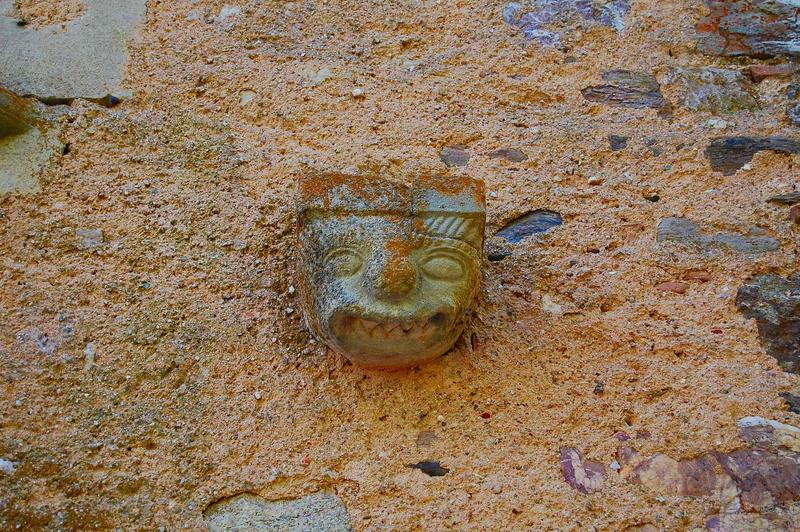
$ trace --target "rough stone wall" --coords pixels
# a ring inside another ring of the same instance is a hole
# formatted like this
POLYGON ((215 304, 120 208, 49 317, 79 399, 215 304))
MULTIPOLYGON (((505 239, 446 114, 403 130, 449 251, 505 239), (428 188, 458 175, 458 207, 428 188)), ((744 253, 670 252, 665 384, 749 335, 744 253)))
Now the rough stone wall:
POLYGON ((324 504, 326 526, 359 530, 469 528, 494 529, 792 529, 800 525, 798 459, 792 426, 800 424, 796 359, 800 135, 798 102, 796 1, 651 0, 411 1, 150 1, 128 48, 122 103, 75 93, 59 122, 64 146, 38 174, 38 192, 3 191, 0 205, 0 529, 200 529, 220 523, 292 523, 306 527, 308 507, 324 504), (418 369, 391 373, 362 371, 312 341, 296 309, 293 185, 303 170, 399 173, 444 166, 486 180, 488 252, 478 308, 469 332, 446 357, 418 369), (252 516, 220 515, 226 507, 252 516))

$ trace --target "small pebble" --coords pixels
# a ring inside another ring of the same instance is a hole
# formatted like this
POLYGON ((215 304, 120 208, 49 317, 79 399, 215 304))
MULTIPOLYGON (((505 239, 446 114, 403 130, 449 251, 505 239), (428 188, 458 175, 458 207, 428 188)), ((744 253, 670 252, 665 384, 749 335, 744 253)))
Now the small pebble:
POLYGON ((296 290, 294 286, 292 285, 290 285, 288 289, 288 293, 291 295, 295 293, 296 290))
POLYGON ((728 123, 725 119, 713 118, 706 121, 706 127, 712 129, 724 129, 728 127, 728 123))
POLYGON ((361 88, 356 88, 352 90, 352 93, 351 93, 354 98, 359 98, 363 96, 364 94, 364 90, 361 88))
POLYGON ((260 391, 256 391, 254 394, 256 400, 261 400, 262 396, 261 392, 260 391))
POLYGON ((15 468, 14 463, 9 460, 5 459, 0 459, 0 471, 9 475, 15 473, 15 468))

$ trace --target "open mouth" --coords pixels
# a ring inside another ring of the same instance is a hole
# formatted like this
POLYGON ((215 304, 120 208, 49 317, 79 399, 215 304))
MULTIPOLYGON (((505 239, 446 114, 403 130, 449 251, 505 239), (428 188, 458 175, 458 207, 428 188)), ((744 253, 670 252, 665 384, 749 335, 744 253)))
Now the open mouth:
POLYGON ((441 326, 445 320, 444 315, 439 313, 430 318, 380 322, 354 316, 349 317, 345 322, 346 330, 359 336, 379 340, 394 340, 411 339, 424 341, 431 337, 441 326))

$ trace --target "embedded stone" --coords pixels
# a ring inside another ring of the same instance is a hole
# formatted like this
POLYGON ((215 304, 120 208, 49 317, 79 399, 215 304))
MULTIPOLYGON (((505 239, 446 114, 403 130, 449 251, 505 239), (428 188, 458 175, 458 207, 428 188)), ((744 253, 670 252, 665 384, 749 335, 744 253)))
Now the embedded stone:
POLYGON ((790 123, 796 127, 800 127, 800 102, 791 106, 787 110, 787 117, 790 123))
POLYGON ((602 464, 588 460, 579 450, 571 448, 564 447, 560 449, 562 473, 567 484, 577 491, 584 494, 590 494, 601 490, 607 475, 602 464))
POLYGON ((613 152, 614 151, 619 151, 625 149, 627 146, 628 141, 628 137, 615 135, 608 135, 609 144, 613 152))
POLYGON ((446 166, 451 167, 455 166, 458 167, 466 166, 469 161, 470 156, 463 146, 456 145, 454 146, 446 146, 441 152, 440 159, 446 166))
POLYGON ((77 98, 101 100, 121 89, 127 57, 127 42, 144 16, 146 0, 84 0, 85 10, 76 18, 61 25, 38 28, 31 25, 19 25, 17 19, 6 14, 14 14, 14 0, 0 0, 0 73, 0 84, 19 95, 32 95, 53 104, 77 98))
POLYGON ((800 144, 797 140, 780 137, 721 137, 713 140, 705 150, 705 154, 709 160, 713 170, 721 172, 726 176, 734 175, 738 170, 751 161, 755 154, 764 150, 787 154, 800 154, 800 144))
POLYGON ((518 243, 527 237, 537 233, 545 232, 564 223, 561 216, 558 212, 546 210, 535 210, 520 217, 512 221, 497 232, 496 236, 501 237, 507 241, 514 244, 518 243))
POLYGON ((309 532, 321 530, 336 532, 344 532, 352 530, 348 513, 341 500, 333 493, 322 492, 291 500, 269 501, 261 497, 247 493, 224 499, 211 505, 202 513, 210 532, 218 532, 236 530, 287 530, 309 532))
POLYGON ((607 83, 586 88, 582 90, 582 95, 587 101, 615 106, 640 109, 645 108, 657 109, 661 115, 670 115, 672 111, 671 103, 665 99, 660 90, 660 86, 654 76, 648 73, 622 70, 614 70, 603 73, 602 77, 607 83))
POLYGON ((772 197, 768 199, 768 202, 773 203, 790 206, 796 204, 800 203, 800 192, 792 192, 790 193, 777 195, 772 197))
POLYGON ((515 2, 509 3, 502 12, 504 22, 519 29, 527 40, 535 41, 545 46, 562 47, 563 30, 557 31, 556 23, 561 22, 567 29, 583 27, 590 28, 598 25, 610 27, 621 33, 625 27, 624 19, 630 10, 629 0, 535 0, 521 3, 515 2))
POLYGON ((489 152, 488 156, 492 159, 496 159, 501 158, 506 160, 510 162, 523 162, 529 158, 525 153, 518 149, 512 148, 503 148, 489 152))
POLYGON ((314 336, 355 363, 367 367, 393 369, 414 366, 442 355, 450 349, 464 330, 471 314, 479 286, 485 222, 485 194, 483 182, 466 176, 421 175, 405 181, 393 181, 380 176, 350 175, 328 173, 302 176, 298 184, 297 203, 297 233, 300 246, 300 286, 305 320, 314 336))
POLYGON ((738 309, 748 318, 755 319, 760 337, 768 355, 774 357, 786 372, 800 373, 800 290, 800 272, 785 278, 771 273, 756 276, 744 284, 738 291, 736 301, 738 309))
POLYGON ((755 416, 748 416, 737 421, 737 426, 740 436, 743 440, 756 446, 763 447, 768 449, 775 450, 782 448, 797 452, 800 452, 800 430, 796 427, 775 421, 755 416))
POLYGON ((757 254, 778 250, 780 245, 776 239, 766 235, 758 228, 751 228, 750 234, 730 233, 721 232, 713 233, 704 232, 697 223, 687 219, 678 217, 671 217, 659 220, 656 237, 657 242, 673 242, 695 246, 703 252, 710 252, 726 248, 730 250, 747 254, 757 254))
POLYGON ((751 65, 749 68, 749 76, 754 82, 759 83, 765 79, 772 77, 787 77, 799 71, 800 71, 800 65, 798 65, 783 63, 785 64, 771 65, 751 65))
POLYGON ((658 454, 653 457, 644 461, 635 467, 627 479, 632 483, 641 485, 662 495, 674 495, 698 497, 719 495, 724 503, 728 504, 736 498, 738 491, 731 477, 724 472, 714 456, 706 455, 691 460, 677 461, 664 454, 658 454))
POLYGON ((723 469, 736 483, 740 490, 740 498, 742 509, 748 511, 771 507, 781 503, 797 500, 800 496, 800 466, 797 453, 778 454, 772 451, 758 448, 751 448, 727 453, 714 453, 723 469))
POLYGON ((420 470, 425 474, 432 477, 437 477, 444 476, 449 473, 449 469, 441 466, 440 462, 426 460, 407 466, 410 468, 420 470))
POLYGON ((756 94, 750 80, 738 71, 719 68, 704 67, 706 68, 676 68, 667 76, 665 83, 670 89, 675 91, 682 106, 694 111, 705 111, 714 114, 732 113, 741 110, 750 110, 757 109, 759 105, 756 94))
POLYGON ((799 5, 797 0, 704 0, 709 9, 709 14, 698 23, 696 27, 699 39, 698 48, 702 53, 725 56, 747 56, 757 58, 765 58, 783 54, 796 57, 800 56, 800 19, 797 15, 799 5))

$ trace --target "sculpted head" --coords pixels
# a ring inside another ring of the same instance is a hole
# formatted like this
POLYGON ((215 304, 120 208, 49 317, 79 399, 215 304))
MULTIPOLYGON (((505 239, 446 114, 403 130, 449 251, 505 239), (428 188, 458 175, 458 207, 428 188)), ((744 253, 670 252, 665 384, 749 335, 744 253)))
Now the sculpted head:
POLYGON ((297 229, 300 246, 300 285, 306 321, 315 336, 354 362, 367 367, 396 368, 412 366, 439 356, 449 350, 461 334, 470 315, 479 286, 485 218, 483 183, 467 177, 420 176, 409 183, 398 183, 379 177, 336 174, 316 174, 302 177, 299 182, 297 205, 297 229))

